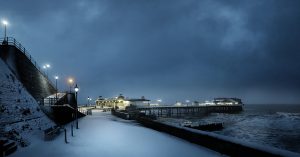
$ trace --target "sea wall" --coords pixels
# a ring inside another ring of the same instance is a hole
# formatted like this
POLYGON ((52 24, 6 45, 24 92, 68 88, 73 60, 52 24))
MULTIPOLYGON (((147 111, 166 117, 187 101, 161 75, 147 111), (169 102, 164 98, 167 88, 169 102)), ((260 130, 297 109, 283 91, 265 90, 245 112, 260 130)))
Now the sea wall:
POLYGON ((266 157, 295 156, 299 156, 299 154, 270 147, 253 145, 240 142, 242 141, 233 140, 228 137, 223 136, 208 132, 181 127, 173 126, 158 122, 145 117, 140 117, 135 120, 144 126, 155 130, 167 133, 180 138, 184 139, 188 141, 208 148, 227 155, 235 157, 242 157, 240 156, 246 157, 261 156, 266 157))
MULTIPOLYGON (((191 142, 208 148, 229 156, 240 157, 240 156, 247 157, 259 156, 270 157, 277 157, 288 156, 293 157, 299 156, 299 154, 271 147, 264 146, 260 146, 243 142, 241 141, 231 139, 231 138, 220 135, 214 133, 197 130, 192 129, 183 127, 172 126, 144 117, 140 117, 135 120, 144 126, 161 132, 164 132, 191 142)), ((118 113, 114 115, 119 115, 118 113)))
POLYGON ((130 120, 131 119, 129 114, 125 112, 123 112, 115 111, 113 108, 111 111, 112 115, 116 116, 123 119, 130 120))
POLYGON ((31 56, 19 50, 19 49, 12 45, 0 45, 0 56, 2 60, 6 63, 11 71, 24 86, 27 90, 36 100, 40 100, 56 92, 56 90, 51 83, 42 73, 37 67, 35 62, 33 62, 31 56))

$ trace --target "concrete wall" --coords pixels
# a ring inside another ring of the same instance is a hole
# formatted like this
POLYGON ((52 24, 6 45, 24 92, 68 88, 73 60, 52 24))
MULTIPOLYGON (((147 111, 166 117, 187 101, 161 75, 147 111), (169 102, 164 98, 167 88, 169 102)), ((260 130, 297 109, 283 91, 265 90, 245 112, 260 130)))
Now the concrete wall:
POLYGON ((140 118, 135 119, 141 124, 147 127, 160 131, 165 132, 172 135, 200 145, 224 154, 235 157, 253 157, 257 156, 268 157, 293 156, 297 156, 300 154, 293 153, 288 151, 280 150, 275 148, 269 149, 270 147, 261 148, 244 144, 240 142, 236 142, 217 135, 213 135, 208 132, 198 131, 199 130, 194 131, 191 129, 172 126, 165 124, 143 117, 138 117, 140 118))
MULTIPOLYGON (((27 55, 14 46, 10 45, 0 45, 0 57, 5 63, 9 69, 16 77, 35 100, 42 103, 47 96, 57 93, 55 88, 37 67, 35 63, 27 53, 27 55)), ((74 93, 69 93, 55 104, 57 105, 62 105, 59 107, 45 107, 41 106, 44 113, 46 113, 48 117, 55 121, 58 124, 65 124, 75 119, 71 116, 75 111, 76 102, 74 93), (72 108, 65 106, 61 106, 64 104, 70 104, 72 108)), ((86 115, 78 112, 78 119, 86 115)), ((3 93, 4 95, 7 93, 3 93)))
POLYGON ((31 61, 31 57, 28 58, 26 55, 14 46, 8 45, 0 45, 0 56, 3 60, 8 66, 9 68, 23 85, 24 85, 28 92, 38 101, 39 101, 43 98, 55 93, 56 92, 55 88, 48 80, 36 67, 31 61))

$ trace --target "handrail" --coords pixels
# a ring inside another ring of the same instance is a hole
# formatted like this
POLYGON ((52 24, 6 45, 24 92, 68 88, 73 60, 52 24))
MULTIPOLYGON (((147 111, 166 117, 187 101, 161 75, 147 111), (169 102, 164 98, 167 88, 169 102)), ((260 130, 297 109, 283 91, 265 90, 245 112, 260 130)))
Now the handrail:
POLYGON ((49 83, 50 84, 51 84, 53 88, 54 86, 54 84, 49 78, 46 74, 47 73, 43 72, 39 65, 37 63, 22 45, 14 38, 12 37, 8 37, 4 38, 0 38, 0 41, 4 41, 0 43, 0 45, 9 45, 14 46, 24 54, 31 62, 35 67, 46 79, 49 83))

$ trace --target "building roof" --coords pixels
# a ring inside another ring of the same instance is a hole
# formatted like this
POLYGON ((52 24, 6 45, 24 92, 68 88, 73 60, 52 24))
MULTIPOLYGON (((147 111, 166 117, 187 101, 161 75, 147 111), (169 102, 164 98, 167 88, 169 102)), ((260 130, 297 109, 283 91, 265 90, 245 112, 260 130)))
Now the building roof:
POLYGON ((147 99, 128 99, 128 101, 134 102, 135 101, 151 101, 147 99))
POLYGON ((116 101, 121 99, 125 101, 129 101, 133 102, 140 101, 151 101, 147 99, 144 98, 146 97, 142 96, 141 98, 133 98, 129 99, 131 98, 125 98, 121 93, 118 97, 110 98, 104 98, 104 99, 101 97, 100 97, 95 101, 116 101))

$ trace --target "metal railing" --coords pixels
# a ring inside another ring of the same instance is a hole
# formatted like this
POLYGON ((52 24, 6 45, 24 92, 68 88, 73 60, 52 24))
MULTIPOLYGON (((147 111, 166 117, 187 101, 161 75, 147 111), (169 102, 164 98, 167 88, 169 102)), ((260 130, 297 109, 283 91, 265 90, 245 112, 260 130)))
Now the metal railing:
POLYGON ((55 104, 61 99, 59 98, 44 98, 43 100, 42 98, 40 102, 39 100, 39 105, 41 106, 56 107, 67 107, 73 109, 71 110, 75 110, 76 109, 69 104, 55 104))
POLYGON ((1 45, 9 45, 14 46, 24 54, 27 58, 27 59, 31 61, 31 62, 35 67, 46 79, 52 87, 54 87, 54 83, 50 80, 48 76, 37 63, 22 45, 14 38, 12 37, 7 37, 5 38, 0 38, 1 43, 0 44, 1 45))

